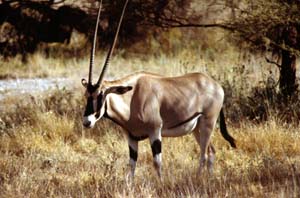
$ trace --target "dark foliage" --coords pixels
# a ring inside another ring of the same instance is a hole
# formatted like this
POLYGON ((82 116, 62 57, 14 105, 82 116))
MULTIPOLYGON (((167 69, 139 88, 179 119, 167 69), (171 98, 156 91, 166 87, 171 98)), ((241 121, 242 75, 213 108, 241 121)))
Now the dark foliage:
POLYGON ((250 94, 231 95, 230 93, 237 91, 236 88, 228 84, 227 83, 224 87, 227 93, 226 96, 225 106, 227 114, 232 123, 238 124, 242 121, 250 121, 258 124, 275 118, 280 122, 284 123, 288 123, 296 125, 299 125, 300 115, 300 104, 299 91, 297 90, 294 95, 288 96, 284 95, 279 91, 276 90, 276 87, 271 87, 266 83, 262 83, 261 86, 253 87, 250 94))
POLYGON ((47 43, 56 42, 68 43, 70 41, 72 30, 75 29, 80 32, 84 32, 89 28, 89 23, 85 22, 89 20, 89 16, 83 11, 77 8, 73 8, 68 6, 62 6, 57 9, 51 8, 52 4, 48 2, 44 1, 37 2, 33 1, 4 1, 0 6, 0 24, 5 30, 4 34, 1 35, 0 44, 0 52, 4 57, 13 56, 21 52, 25 57, 27 53, 31 53, 35 51, 39 43, 43 42, 47 43))
MULTIPOLYGON (((34 52, 37 48, 38 44, 42 42, 47 43, 57 42, 64 43, 69 43, 73 31, 75 30, 86 35, 91 41, 92 39, 98 5, 97 1, 91 1, 87 0, 71 4, 64 0, 57 2, 52 0, 46 1, 37 1, 33 0, 27 1, 16 0, 14 1, 0 1, 0 27, 5 30, 1 33, 0 44, 0 52, 4 57, 13 56, 19 53, 25 55, 34 52)), ((172 10, 184 10, 183 7, 178 7, 179 4, 187 7, 189 1, 156 1, 150 0, 145 2, 137 1, 130 1, 127 11, 125 15, 124 26, 121 31, 120 36, 120 41, 128 44, 143 39, 147 34, 147 26, 164 26, 162 21, 166 21, 167 13, 171 16, 172 10)), ((105 46, 112 41, 118 19, 122 9, 123 1, 119 0, 104 1, 101 16, 100 30, 101 46, 105 46)))

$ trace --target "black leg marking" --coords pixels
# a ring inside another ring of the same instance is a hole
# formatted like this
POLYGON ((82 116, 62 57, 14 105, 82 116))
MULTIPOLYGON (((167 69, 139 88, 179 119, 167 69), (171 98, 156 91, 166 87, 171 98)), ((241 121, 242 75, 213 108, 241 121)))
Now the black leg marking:
POLYGON ((158 139, 154 141, 151 146, 152 150, 153 157, 156 155, 161 153, 161 141, 158 139))
POLYGON ((135 151, 130 145, 129 148, 129 153, 130 151, 129 155, 130 153, 130 158, 134 160, 135 161, 137 161, 138 154, 137 151, 135 151))

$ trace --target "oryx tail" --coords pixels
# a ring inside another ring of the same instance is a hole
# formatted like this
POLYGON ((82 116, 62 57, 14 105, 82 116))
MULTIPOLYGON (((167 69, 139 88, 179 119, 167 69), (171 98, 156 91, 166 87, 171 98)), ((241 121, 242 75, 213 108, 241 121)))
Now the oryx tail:
POLYGON ((225 120, 224 112, 223 111, 223 107, 220 112, 220 129, 221 133, 225 140, 227 140, 233 148, 236 148, 235 140, 228 132, 225 120))

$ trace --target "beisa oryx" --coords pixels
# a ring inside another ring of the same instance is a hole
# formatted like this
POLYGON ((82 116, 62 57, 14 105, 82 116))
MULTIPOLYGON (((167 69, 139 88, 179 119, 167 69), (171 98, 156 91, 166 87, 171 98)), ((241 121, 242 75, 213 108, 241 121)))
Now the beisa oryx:
POLYGON ((110 48, 103 67, 102 71, 96 84, 92 84, 92 72, 94 60, 94 55, 98 24, 101 8, 101 2, 99 8, 94 40, 92 47, 88 81, 82 78, 82 83, 86 90, 87 103, 83 119, 83 125, 88 128, 92 128, 98 120, 104 117, 109 119, 123 128, 128 138, 130 160, 129 163, 131 168, 130 175, 133 179, 138 155, 138 141, 149 138, 153 154, 154 166, 161 178, 162 145, 161 141, 162 137, 175 137, 193 133, 201 149, 199 173, 207 163, 208 171, 212 172, 214 158, 215 154, 215 150, 210 140, 211 135, 217 120, 220 114, 220 125, 221 133, 226 140, 230 143, 232 147, 235 147, 235 141, 227 132, 224 115, 222 110, 224 95, 223 89, 216 81, 204 74, 200 73, 192 73, 177 77, 164 77, 159 75, 143 72, 135 73, 118 80, 112 81, 102 81, 105 73, 116 42, 121 23, 127 3, 126 0, 115 36, 114 40, 110 48))

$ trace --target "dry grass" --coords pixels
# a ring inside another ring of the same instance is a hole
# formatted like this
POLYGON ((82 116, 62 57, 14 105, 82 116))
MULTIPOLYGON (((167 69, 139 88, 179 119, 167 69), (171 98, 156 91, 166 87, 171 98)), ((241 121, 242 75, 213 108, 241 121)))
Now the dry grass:
MULTIPOLYGON (((22 62, 21 55, 14 58, 9 58, 6 60, 0 59, 0 79, 13 78, 20 78, 53 77, 62 77, 73 76, 72 73, 80 71, 84 64, 82 63, 88 63, 87 56, 80 59, 72 58, 65 59, 61 58, 47 57, 43 52, 38 52, 32 55, 29 55, 27 62, 22 62)), ((84 65, 87 67, 87 64, 84 65)))
POLYGON ((63 91, 71 105, 68 109, 63 109, 67 106, 63 101, 59 92, 52 96, 41 99, 35 99, 28 105, 19 105, 16 110, 9 109, 1 115, 0 156, 0 197, 299 197, 300 179, 300 133, 296 127, 282 124, 274 119, 262 125, 255 125, 248 122, 240 124, 239 128, 229 127, 230 132, 237 139, 238 149, 232 150, 221 136, 217 128, 212 140, 217 150, 217 158, 215 166, 215 172, 213 176, 204 175, 196 176, 199 159, 199 148, 192 135, 178 138, 163 138, 163 168, 164 180, 160 183, 152 165, 152 158, 150 146, 147 140, 140 143, 139 156, 135 181, 134 185, 130 186, 126 184, 125 176, 128 170, 128 147, 120 129, 108 121, 101 121, 96 128, 90 131, 83 131, 80 122, 82 103, 79 96, 63 91))
MULTIPOLYGON (((113 77, 121 77, 129 73, 144 70, 151 72, 172 76, 189 72, 206 72, 214 76, 220 76, 224 78, 223 74, 231 73, 242 65, 246 65, 252 75, 261 77, 261 63, 268 69, 270 69, 264 59, 258 59, 247 53, 243 52, 239 49, 228 43, 225 32, 221 31, 203 30, 192 33, 186 30, 173 29, 162 33, 159 40, 159 38, 150 37, 134 44, 126 49, 116 48, 108 72, 108 76, 113 77), (258 67, 259 70, 252 69, 258 67)), ((34 54, 27 54, 27 62, 22 62, 22 56, 5 59, 0 56, 0 79, 13 78, 53 77, 75 77, 79 79, 86 77, 88 72, 90 45, 85 37, 79 33, 74 32, 69 45, 57 43, 47 45, 42 43, 34 54)), ((108 51, 96 51, 94 72, 96 76, 100 73, 101 67, 108 51)), ((230 78, 235 77, 230 74, 230 78)))

